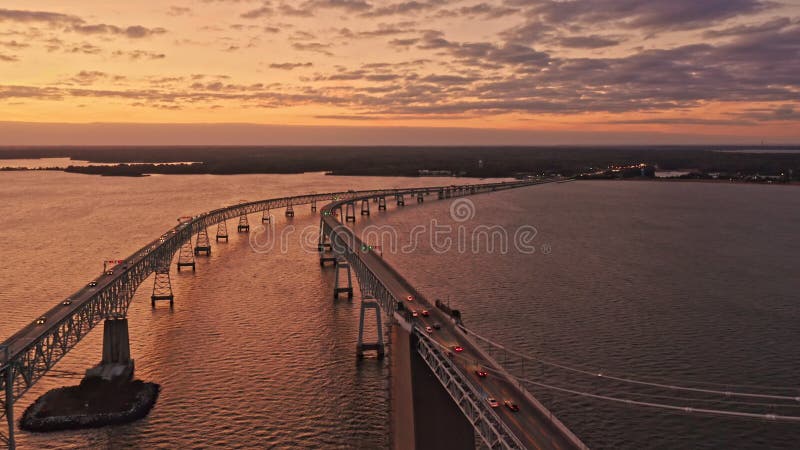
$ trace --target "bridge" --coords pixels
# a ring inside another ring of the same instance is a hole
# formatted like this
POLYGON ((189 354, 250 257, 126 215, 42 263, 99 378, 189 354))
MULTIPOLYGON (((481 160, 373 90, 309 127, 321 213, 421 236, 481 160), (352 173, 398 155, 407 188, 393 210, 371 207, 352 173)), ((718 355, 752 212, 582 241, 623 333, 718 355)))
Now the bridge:
POLYGON ((247 202, 179 219, 178 224, 68 298, 61 301, 40 317, 14 334, 0 345, 0 419, 4 416, 8 425, 8 434, 0 434, 0 443, 15 449, 13 405, 101 321, 105 320, 107 329, 104 335, 104 362, 109 339, 119 339, 107 330, 123 322, 124 347, 128 347, 127 322, 118 320, 125 317, 135 290, 155 272, 152 301, 173 300, 168 271, 177 253, 177 268, 195 268, 194 256, 211 251, 208 229, 216 224, 216 240, 227 239, 227 220, 238 218, 237 231, 249 232, 248 215, 262 212, 262 222, 271 221, 269 211, 284 207, 287 218, 294 215, 293 206, 308 204, 316 212, 318 202, 330 202, 320 212, 319 256, 321 265, 331 262, 335 266, 337 280, 333 296, 343 293, 353 296, 351 272, 355 274, 362 296, 357 355, 374 350, 381 358, 386 350, 381 331, 383 317, 389 318, 407 333, 415 351, 425 362, 482 441, 491 449, 558 448, 587 448, 584 444, 489 354, 460 322, 459 318, 432 304, 422 296, 395 270, 358 238, 346 224, 356 220, 356 206, 360 203, 361 215, 369 215, 369 200, 377 201, 379 209, 386 209, 387 196, 403 206, 407 195, 421 203, 431 193, 442 199, 530 186, 541 182, 513 182, 323 193, 247 202), (379 332, 377 342, 363 342, 363 332, 367 313, 374 310, 379 332), (517 413, 505 408, 493 408, 487 400, 491 397, 514 400, 521 407, 517 413), (473 361, 483 361, 482 369, 488 376, 478 377, 473 361), (426 317, 413 313, 412 308, 425 308, 431 313, 426 317), (340 273, 345 273, 346 286, 341 288, 340 273), (435 325, 439 328, 432 332, 425 329, 435 325))

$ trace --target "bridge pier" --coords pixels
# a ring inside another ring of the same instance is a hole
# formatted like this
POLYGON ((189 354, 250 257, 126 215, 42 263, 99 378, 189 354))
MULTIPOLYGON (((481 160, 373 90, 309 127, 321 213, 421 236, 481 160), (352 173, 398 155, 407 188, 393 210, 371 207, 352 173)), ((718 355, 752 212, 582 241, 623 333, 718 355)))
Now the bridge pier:
POLYGON ((270 223, 271 221, 271 214, 269 209, 267 209, 263 211, 261 220, 262 224, 265 223, 270 223))
POLYGON ((349 263, 341 257, 336 260, 336 269, 333 294, 333 299, 338 299, 340 293, 346 293, 348 299, 353 299, 353 290, 352 277, 349 263), (341 286, 343 280, 346 280, 346 285, 341 286), (346 275, 341 274, 344 271, 346 275))
POLYGON ((293 207, 290 202, 286 207, 285 216, 288 217, 294 217, 294 212, 293 207))
POLYGON ((397 206, 405 206, 405 203, 404 194, 397 194, 396 197, 396 202, 397 206))
POLYGON ((364 296, 361 301, 359 325, 359 331, 356 352, 358 358, 363 358, 365 351, 376 351, 378 359, 382 359, 385 354, 385 348, 383 336, 381 312, 379 303, 371 296, 364 296), (364 343, 364 332, 365 312, 368 308, 375 311, 375 317, 377 329, 377 341, 370 343, 364 343))
POLYGON ((439 189, 438 192, 438 199, 441 200, 445 198, 444 190, 443 189, 439 189))
POLYGON ((194 253, 192 247, 191 239, 183 244, 180 250, 177 265, 178 270, 180 273, 181 267, 191 267, 193 272, 196 270, 195 264, 194 253))
POLYGON ((379 197, 378 198, 378 211, 383 210, 385 211, 387 209, 386 204, 386 200, 385 196, 381 196, 379 197))
POLYGON ((315 197, 311 202, 311 212, 316 212, 317 210, 317 201, 315 197))
POLYGON ((355 215, 355 206, 354 202, 349 202, 346 204, 345 211, 345 221, 348 222, 355 222, 356 218, 355 215))
POLYGON ((211 246, 206 227, 202 227, 198 232, 196 240, 196 244, 194 250, 195 255, 199 255, 204 251, 206 256, 210 256, 211 250, 211 246))
MULTIPOLYGON (((10 450, 15 450, 15 433, 14 413, 13 408, 14 404, 13 387, 13 370, 10 364, 3 374, 4 377, 3 381, 4 389, 2 402, 3 409, 0 413, 0 417, 5 416, 8 428, 8 434, 6 437, 0 432, 0 444, 6 444, 10 450)), ((5 362, 9 360, 9 347, 4 345, 0 347, 0 354, 5 362)))
POLYGON ((417 193, 417 203, 423 203, 424 201, 423 193, 422 192, 418 192, 420 193, 417 193))
POLYGON ((216 237, 216 241, 218 242, 222 239, 224 239, 226 243, 227 241, 228 243, 228 238, 227 225, 225 220, 219 222, 217 229, 216 237))
POLYGON ((128 325, 127 317, 122 316, 110 316, 104 320, 103 350, 102 359, 100 364, 86 371, 86 378, 100 378, 109 381, 119 379, 128 380, 132 379, 134 371, 134 362, 130 357, 130 351, 128 325))
POLYGON ((320 266, 324 267, 326 262, 332 262, 335 266, 336 262, 336 257, 332 253, 332 244, 328 241, 329 237, 325 234, 322 221, 320 221, 320 229, 319 234, 318 249, 320 261, 320 266))
POLYGON ((370 214, 370 209, 369 202, 367 199, 363 199, 361 205, 361 215, 364 216, 369 216, 370 214))
POLYGON ((156 267, 154 278, 154 283, 151 298, 151 305, 154 309, 157 301, 168 300, 172 307, 174 303, 174 297, 171 285, 171 281, 169 273, 169 264, 156 267))
POLYGON ((250 228, 248 220, 247 214, 242 214, 239 219, 239 222, 237 226, 237 232, 249 232, 250 228))

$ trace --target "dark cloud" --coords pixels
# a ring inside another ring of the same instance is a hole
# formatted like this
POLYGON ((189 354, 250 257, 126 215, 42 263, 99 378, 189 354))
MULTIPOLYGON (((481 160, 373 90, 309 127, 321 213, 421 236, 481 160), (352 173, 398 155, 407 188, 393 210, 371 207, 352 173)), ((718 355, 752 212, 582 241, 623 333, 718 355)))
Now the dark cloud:
POLYGON ((539 16, 542 23, 561 24, 583 24, 589 26, 597 26, 601 24, 612 24, 634 29, 641 29, 651 31, 699 29, 732 18, 762 12, 776 5, 770 0, 673 0, 663 1, 641 0, 575 0, 569 1, 537 0, 533 2, 522 0, 511 3, 527 4, 532 3, 531 13, 539 16))
POLYGON ((621 41, 618 39, 610 37, 597 35, 591 35, 587 36, 569 36, 558 38, 557 41, 560 46, 571 48, 595 49, 599 48, 610 47, 618 45, 621 41))
POLYGON ((0 62, 14 62, 18 61, 18 57, 15 55, 9 55, 1 53, 0 54, 0 62))
POLYGON ((391 46, 395 47, 408 48, 418 43, 421 40, 417 38, 410 38, 408 39, 394 39, 388 42, 391 46))
POLYGON ((755 120, 759 122, 792 121, 800 120, 800 111, 796 108, 800 108, 800 102, 796 105, 787 104, 771 107, 773 108, 750 108, 741 113, 735 114, 738 116, 743 118, 755 120))

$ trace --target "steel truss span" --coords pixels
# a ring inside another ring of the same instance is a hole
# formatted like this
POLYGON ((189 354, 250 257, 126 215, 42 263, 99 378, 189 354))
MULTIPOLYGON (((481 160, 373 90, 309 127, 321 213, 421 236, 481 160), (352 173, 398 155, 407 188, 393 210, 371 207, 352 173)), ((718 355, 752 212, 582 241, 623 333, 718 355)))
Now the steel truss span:
MULTIPOLYGON (((431 193, 470 192, 501 189, 518 183, 497 183, 489 185, 435 186, 409 190, 383 189, 312 194, 246 202, 179 219, 180 223, 124 260, 96 286, 83 288, 67 299, 63 300, 44 314, 45 323, 31 323, 0 344, 0 420, 7 419, 9 434, 0 433, 0 443, 13 449, 13 404, 19 399, 103 319, 113 316, 125 316, 134 294, 139 285, 159 268, 169 267, 176 252, 185 244, 191 245, 192 236, 220 222, 262 211, 327 201, 343 203, 357 199, 390 196, 408 192, 431 193)), ((376 284, 373 289, 379 294, 381 286, 376 284)))
MULTIPOLYGON (((404 290, 412 293, 415 298, 422 299, 406 280, 373 253, 364 250, 366 246, 349 227, 339 221, 333 211, 340 211, 359 200, 368 200, 370 196, 364 195, 359 198, 340 200, 324 207, 320 223, 320 258, 324 257, 326 241, 330 242, 330 248, 335 257, 345 259, 355 273, 363 297, 372 296, 388 316, 392 317, 404 328, 410 331, 417 343, 416 350, 429 367, 470 423, 483 442, 491 449, 522 449, 527 448, 483 398, 478 390, 467 377, 426 333, 404 313, 403 297, 395 294, 404 290)), ((527 186, 543 182, 516 182, 510 183, 475 185, 455 189, 451 187, 432 190, 442 199, 527 186)), ((583 449, 588 447, 548 411, 543 416, 571 447, 583 449)), ((395 192, 398 199, 407 194, 413 196, 431 191, 420 189, 409 189, 395 192)), ((532 394, 519 387, 525 397, 532 400, 532 394)))

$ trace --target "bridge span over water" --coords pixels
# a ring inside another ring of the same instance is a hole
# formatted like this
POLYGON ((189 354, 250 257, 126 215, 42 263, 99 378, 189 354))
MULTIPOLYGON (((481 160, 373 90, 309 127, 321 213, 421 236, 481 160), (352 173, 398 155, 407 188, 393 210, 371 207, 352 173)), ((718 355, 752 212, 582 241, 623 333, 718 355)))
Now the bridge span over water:
POLYGON ((547 181, 512 182, 339 192, 286 197, 243 203, 180 219, 179 224, 123 261, 113 269, 103 273, 97 280, 56 305, 36 320, 14 334, 0 345, 0 418, 5 417, 8 427, 8 434, 0 433, 0 444, 15 448, 13 405, 42 377, 102 320, 112 321, 125 316, 137 287, 155 272, 152 301, 173 300, 169 278, 169 269, 177 253, 177 268, 194 267, 194 256, 211 252, 208 229, 216 224, 216 240, 227 239, 227 221, 238 217, 237 232, 249 232, 249 215, 261 212, 263 222, 272 220, 269 211, 284 207, 287 218, 294 215, 294 206, 308 204, 316 211, 318 202, 331 202, 320 210, 319 264, 333 263, 337 273, 334 297, 343 291, 352 297, 351 271, 355 274, 362 296, 357 354, 373 350, 383 357, 384 345, 381 330, 384 315, 410 335, 414 350, 421 357, 482 441, 491 449, 586 448, 584 444, 472 338, 460 321, 436 307, 421 295, 395 270, 365 245, 346 224, 355 220, 357 206, 368 216, 370 199, 385 210, 387 197, 401 207, 408 196, 420 203, 432 193, 440 199, 530 186, 547 181), (363 342, 364 323, 369 311, 373 311, 379 330, 377 342, 363 342), (514 412, 504 407, 492 408, 487 397, 515 400, 521 411, 514 412), (477 377, 469 361, 484 361, 483 369, 491 376, 477 377), (430 316, 422 317, 411 313, 410 303, 430 311, 430 316), (339 273, 346 273, 349 286, 341 287, 339 273), (442 326, 434 332, 425 331, 435 323, 442 326))

